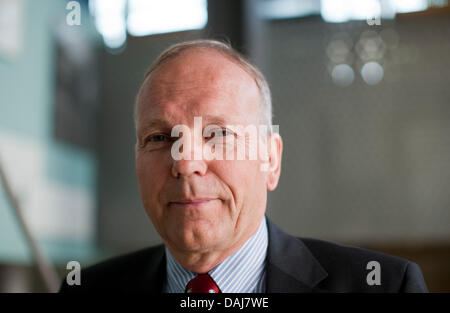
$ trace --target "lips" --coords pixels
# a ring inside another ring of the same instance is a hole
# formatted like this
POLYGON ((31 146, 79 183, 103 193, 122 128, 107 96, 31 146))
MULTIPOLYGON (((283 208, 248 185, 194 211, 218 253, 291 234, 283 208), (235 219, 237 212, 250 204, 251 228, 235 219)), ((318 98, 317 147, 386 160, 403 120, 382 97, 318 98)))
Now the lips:
POLYGON ((168 202, 169 206, 189 207, 196 207, 208 204, 214 201, 219 200, 218 198, 195 198, 191 199, 182 199, 168 202))

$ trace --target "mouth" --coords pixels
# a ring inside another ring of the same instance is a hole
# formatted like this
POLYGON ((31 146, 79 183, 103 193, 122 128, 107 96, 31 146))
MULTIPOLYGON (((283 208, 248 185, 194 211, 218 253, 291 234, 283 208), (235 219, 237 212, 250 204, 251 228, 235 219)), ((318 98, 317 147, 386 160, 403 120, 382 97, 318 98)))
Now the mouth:
POLYGON ((169 207, 188 208, 195 208, 204 206, 220 200, 221 199, 215 198, 195 198, 191 199, 182 199, 174 201, 170 201, 168 204, 169 207))

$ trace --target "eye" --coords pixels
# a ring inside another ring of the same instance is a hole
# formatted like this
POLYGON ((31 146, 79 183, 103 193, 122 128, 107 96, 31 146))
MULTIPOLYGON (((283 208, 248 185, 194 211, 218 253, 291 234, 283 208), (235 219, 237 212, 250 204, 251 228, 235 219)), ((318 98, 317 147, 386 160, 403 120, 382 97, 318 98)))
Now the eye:
POLYGON ((231 135, 233 135, 233 132, 227 129, 219 129, 215 130, 212 134, 215 138, 216 136, 219 137, 225 137, 231 135))
POLYGON ((167 136, 163 134, 155 134, 157 135, 152 135, 148 137, 147 136, 146 142, 162 142, 169 141, 170 138, 167 136))
POLYGON ((227 129, 222 129, 220 133, 219 131, 219 135, 221 136, 225 136, 232 135, 232 132, 227 129))

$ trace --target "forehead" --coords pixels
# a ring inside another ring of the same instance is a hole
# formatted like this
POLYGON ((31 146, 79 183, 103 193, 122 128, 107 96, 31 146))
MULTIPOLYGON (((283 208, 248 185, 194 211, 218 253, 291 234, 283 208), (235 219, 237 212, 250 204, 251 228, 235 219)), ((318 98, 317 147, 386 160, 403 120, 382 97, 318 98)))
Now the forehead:
POLYGON ((173 120, 177 124, 181 114, 185 117, 192 116, 220 116, 224 118, 237 120, 259 117, 259 107, 260 97, 259 90, 253 78, 241 67, 216 51, 188 51, 164 63, 146 79, 142 86, 138 97, 137 110, 138 125, 151 119, 160 119, 173 120))

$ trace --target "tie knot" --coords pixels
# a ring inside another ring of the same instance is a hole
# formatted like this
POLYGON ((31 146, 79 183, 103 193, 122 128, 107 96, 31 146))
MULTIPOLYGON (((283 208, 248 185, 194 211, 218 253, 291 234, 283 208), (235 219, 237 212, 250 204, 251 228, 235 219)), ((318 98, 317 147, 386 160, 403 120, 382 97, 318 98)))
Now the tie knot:
POLYGON ((219 288, 212 278, 208 273, 204 274, 200 274, 189 281, 186 287, 186 293, 221 293, 220 289, 219 288))

